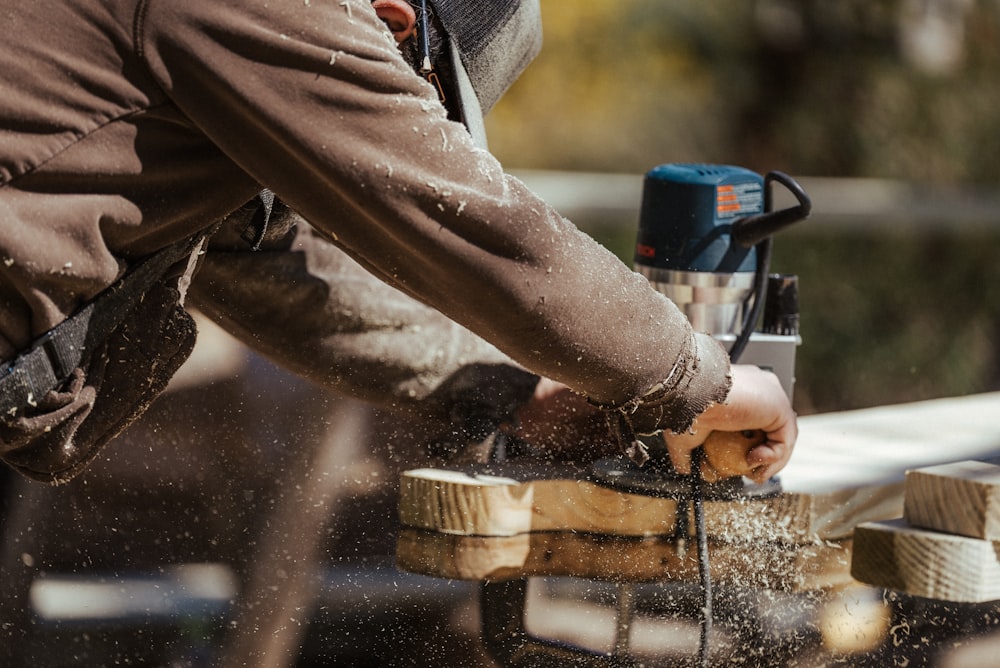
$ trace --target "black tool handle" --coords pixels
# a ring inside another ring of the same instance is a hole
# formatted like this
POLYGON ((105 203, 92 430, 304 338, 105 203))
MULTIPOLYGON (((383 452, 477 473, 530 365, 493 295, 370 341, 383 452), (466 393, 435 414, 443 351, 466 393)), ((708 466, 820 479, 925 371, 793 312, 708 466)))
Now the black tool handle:
POLYGON ((804 190, 791 176, 779 171, 772 171, 767 174, 764 181, 765 193, 764 213, 741 218, 732 223, 731 238, 745 248, 750 248, 787 227, 808 217, 811 212, 811 200, 804 190), (771 211, 771 184, 775 181, 781 183, 792 193, 798 202, 798 205, 776 211, 771 211))

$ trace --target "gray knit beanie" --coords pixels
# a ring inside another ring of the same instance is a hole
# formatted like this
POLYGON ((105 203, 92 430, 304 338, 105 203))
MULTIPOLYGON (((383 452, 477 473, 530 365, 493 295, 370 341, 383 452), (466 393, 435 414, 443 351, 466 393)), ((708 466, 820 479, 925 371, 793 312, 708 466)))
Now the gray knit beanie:
POLYGON ((520 75, 541 49, 542 35, 539 0, 429 0, 439 21, 447 32, 456 82, 460 95, 460 104, 465 123, 475 138, 485 147, 485 131, 482 118, 520 75))

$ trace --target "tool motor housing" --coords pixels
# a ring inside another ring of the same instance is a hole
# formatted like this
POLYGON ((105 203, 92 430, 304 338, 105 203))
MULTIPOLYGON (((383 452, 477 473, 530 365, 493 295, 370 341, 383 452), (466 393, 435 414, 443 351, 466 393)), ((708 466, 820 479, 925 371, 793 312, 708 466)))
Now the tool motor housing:
POLYGON ((645 177, 634 261, 636 270, 647 278, 657 290, 669 297, 687 316, 696 330, 715 334, 738 334, 752 288, 756 266, 756 253, 753 247, 747 248, 733 243, 729 229, 732 222, 744 216, 760 214, 764 211, 764 185, 762 176, 743 168, 723 165, 665 164, 650 170, 645 177))
POLYGON ((797 280, 792 276, 769 276, 765 291, 760 291, 761 243, 746 243, 739 235, 739 224, 767 225, 769 201, 766 178, 749 169, 728 165, 673 163, 656 166, 645 175, 633 268, 647 278, 654 288, 672 300, 688 318, 695 330, 711 334, 731 350, 740 334, 749 337, 739 355, 741 363, 752 363, 776 372, 790 398, 794 382, 795 349, 801 342, 798 331, 797 280), (766 312, 763 331, 743 332, 744 328, 754 329, 755 323, 746 321, 756 300, 766 300, 775 306, 766 312), (760 292, 774 293, 770 298, 760 292))

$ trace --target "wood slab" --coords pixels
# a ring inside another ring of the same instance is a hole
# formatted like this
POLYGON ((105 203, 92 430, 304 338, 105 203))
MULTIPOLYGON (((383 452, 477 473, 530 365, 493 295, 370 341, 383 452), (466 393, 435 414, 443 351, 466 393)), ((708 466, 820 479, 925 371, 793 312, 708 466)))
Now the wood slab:
POLYGON ((1000 539, 1000 466, 990 463, 978 461, 965 461, 913 470, 907 473, 904 494, 904 518, 912 526, 994 541, 1000 539))
MULTIPOLYGON (((460 580, 500 580, 550 576, 567 576, 617 582, 699 581, 696 546, 692 543, 681 553, 669 537, 622 537, 570 532, 529 533, 503 537, 464 536, 403 528, 398 539, 397 566, 408 572, 460 580)), ((835 586, 845 586, 854 582, 849 574, 850 540, 838 542, 828 541, 808 545, 760 544, 711 542, 709 550, 713 580, 738 587, 787 591, 808 591, 835 586)))
MULTIPOLYGON (((621 492, 590 481, 588 469, 566 465, 509 463, 501 465, 469 465, 447 469, 418 469, 404 472, 401 477, 399 516, 403 526, 456 535, 501 536, 550 531, 572 531, 617 536, 671 535, 675 529, 677 501, 621 492)), ((796 544, 847 538, 858 521, 901 515, 901 481, 889 487, 867 487, 815 494, 787 492, 771 498, 755 500, 708 501, 704 502, 706 531, 710 537, 723 540, 755 538, 796 544)))
MULTIPOLYGON (((502 466, 467 466, 460 469, 421 469, 405 472, 401 477, 400 518, 403 525, 397 544, 397 566, 406 571, 451 579, 492 580, 550 575, 584 577, 617 581, 698 580, 695 542, 688 539, 686 552, 680 555, 673 539, 678 508, 675 500, 623 493, 586 480, 587 470, 569 466, 510 464, 502 466)), ((851 583, 849 541, 821 538, 815 529, 828 525, 821 517, 844 503, 839 494, 813 499, 801 494, 787 494, 764 500, 704 501, 706 533, 711 537, 710 561, 714 579, 744 586, 789 591, 845 585, 851 583)), ((687 508, 689 535, 693 534, 693 517, 687 508)))
POLYGON ((676 503, 670 500, 626 494, 586 481, 587 469, 565 465, 508 462, 500 465, 470 465, 447 469, 418 469, 404 472, 401 477, 399 515, 402 525, 449 534, 484 536, 506 536, 534 532, 575 530, 614 535, 637 536, 671 533, 675 522, 676 503))
MULTIPOLYGON (((705 502, 706 530, 712 541, 713 574, 723 577, 729 568, 745 572, 747 568, 725 561, 726 545, 737 549, 793 553, 801 546, 830 544, 841 550, 860 523, 901 517, 906 471, 955 460, 1000 456, 1000 392, 800 418, 800 435, 793 458, 780 477, 784 493, 770 500, 705 502)), ((602 572, 629 573, 629 566, 610 567, 592 546, 601 542, 549 536, 538 538, 535 534, 561 533, 602 537, 620 549, 623 539, 657 538, 661 543, 673 533, 678 511, 675 501, 622 493, 588 481, 588 470, 565 465, 509 464, 413 470, 402 474, 399 516, 405 531, 396 554, 401 568, 431 575, 479 579, 580 570, 575 564, 600 563, 602 572)), ((654 564, 657 548, 639 542, 627 553, 643 553, 654 564)), ((827 573, 832 583, 848 577, 849 560, 840 560, 840 573, 827 573)), ((642 564, 634 577, 645 578, 652 567, 642 564)), ((684 574, 684 563, 666 563, 684 574)))
MULTIPOLYGON (((869 487, 881 487, 904 481, 906 471, 927 466, 1000 455, 1000 392, 994 392, 847 411, 804 416, 799 419, 800 433, 793 457, 781 474, 785 490, 811 495, 869 487)), ((902 486, 897 491, 897 502, 902 503, 902 486)))
POLYGON ((900 519, 862 524, 855 529, 851 575, 863 583, 927 598, 957 602, 978 603, 1000 599, 1000 543, 979 539, 916 528, 900 519))

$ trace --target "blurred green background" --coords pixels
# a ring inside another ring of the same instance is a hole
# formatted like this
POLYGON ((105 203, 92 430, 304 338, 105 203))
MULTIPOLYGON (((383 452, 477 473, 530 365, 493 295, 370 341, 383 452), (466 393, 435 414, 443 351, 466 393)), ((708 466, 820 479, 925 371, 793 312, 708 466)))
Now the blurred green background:
POLYGON ((763 173, 776 168, 799 177, 814 199, 814 217, 776 238, 773 270, 800 275, 803 343, 798 356, 796 407, 800 413, 825 412, 1000 389, 1000 156, 1000 2, 980 0, 714 0, 543 0, 545 39, 542 53, 487 118, 491 148, 509 170, 550 170, 607 175, 580 188, 579 199, 592 202, 606 193, 608 206, 575 205, 572 194, 553 204, 630 264, 638 213, 617 201, 626 192, 638 208, 642 173, 664 162, 710 162, 742 165, 763 173))

